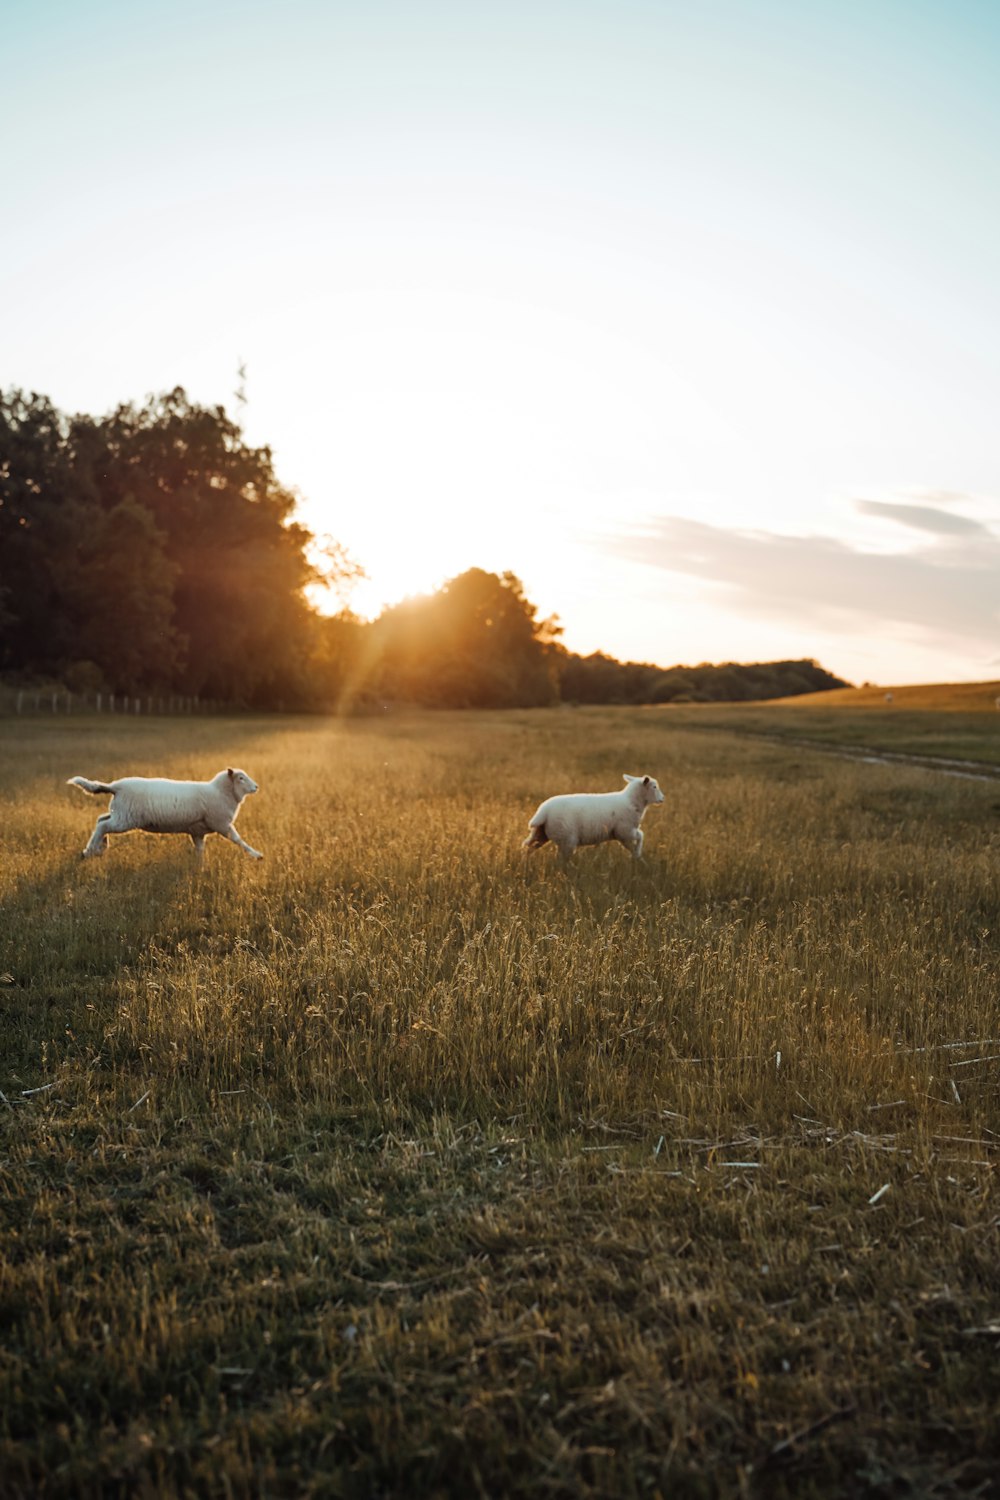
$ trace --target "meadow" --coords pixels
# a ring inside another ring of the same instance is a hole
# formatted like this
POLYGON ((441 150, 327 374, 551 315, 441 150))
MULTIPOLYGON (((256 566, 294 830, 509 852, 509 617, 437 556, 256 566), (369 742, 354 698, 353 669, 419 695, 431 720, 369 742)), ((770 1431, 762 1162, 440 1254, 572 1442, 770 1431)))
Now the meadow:
MULTIPOLYGON (((859 763, 801 744, 809 708, 595 709, 350 718, 26 718, 0 723, 0 996, 4 1043, 0 1067, 0 1492, 5 1496, 952 1496, 996 1493, 1000 1438, 1000 1209, 996 1192, 1000 1139, 1000 785, 917 766, 859 763), (200 869, 185 838, 120 837, 101 861, 78 858, 104 802, 64 785, 70 774, 207 776, 239 764, 261 783, 238 820, 263 863, 211 838, 200 869), (616 789, 623 771, 658 776, 667 802, 646 814, 643 862, 613 845, 579 852, 568 872, 519 848, 536 803, 555 791, 616 789)), ((993 761, 1000 716, 915 707, 939 751, 993 761)), ((912 731, 871 706, 813 735, 893 749, 912 731)))
POLYGON ((764 736, 788 745, 816 744, 859 754, 884 752, 890 756, 975 762, 972 769, 987 768, 1000 775, 1000 682, 895 687, 888 702, 885 689, 878 687, 837 689, 764 704, 699 705, 693 708, 675 708, 676 722, 764 736))

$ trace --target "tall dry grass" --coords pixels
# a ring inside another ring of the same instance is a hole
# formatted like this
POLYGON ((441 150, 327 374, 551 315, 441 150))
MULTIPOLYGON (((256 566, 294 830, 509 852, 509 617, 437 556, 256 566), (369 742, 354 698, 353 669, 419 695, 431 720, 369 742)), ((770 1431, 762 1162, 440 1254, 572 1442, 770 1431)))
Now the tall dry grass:
POLYGON ((1 1285, 10 1340, 4 1458, 22 1493, 58 1469, 51 1493, 162 1482, 163 1493, 375 1493, 415 1463, 419 1493, 497 1492, 636 1494, 683 1482, 695 1494, 747 1488, 762 1453, 785 1474, 784 1437, 821 1420, 823 1463, 848 1476, 892 1432, 914 1473, 931 1473, 925 1422, 951 1423, 968 1473, 984 1474, 984 1347, 953 1324, 987 1319, 999 1284, 990 1270, 1000 1022, 997 787, 916 769, 854 764, 705 729, 671 712, 565 711, 498 715, 398 715, 380 719, 16 724, 2 741, 3 830, 4 1196, 16 1233, 1 1285), (125 836, 99 862, 78 860, 101 803, 63 785, 71 773, 206 775, 242 763, 262 785, 239 817, 263 864, 214 839, 199 870, 187 840, 125 836), (646 860, 634 865, 616 845, 580 852, 568 873, 519 847, 534 806, 553 791, 611 789, 624 771, 656 774, 668 800, 646 816, 646 860), (885 1419, 858 1437, 851 1383, 875 1390, 887 1347, 925 1348, 911 1309, 945 1285, 957 1311, 937 1332, 938 1389, 913 1386, 910 1365, 888 1380, 885 1419), (97 1350, 103 1363, 75 1427, 70 1393, 97 1350), (295 1453, 305 1453, 329 1486, 310 1489, 295 1453))
POLYGON ((186 839, 118 838, 102 863, 75 858, 100 804, 61 784, 80 758, 106 776, 123 768, 205 773, 227 756, 198 748, 168 756, 141 741, 127 758, 98 743, 54 769, 49 742, 45 778, 34 767, 7 803, 8 881, 17 912, 3 966, 17 970, 14 988, 62 996, 73 1041, 46 1037, 49 1070, 88 1049, 117 1074, 148 1066, 160 1085, 233 1089, 244 1081, 300 1096, 322 1091, 363 1100, 528 1108, 542 1119, 579 1112, 655 1111, 669 1101, 716 1117, 749 1107, 782 1120, 800 1090, 840 1121, 900 1091, 917 1101, 932 1092, 938 1060, 927 1048, 988 1033, 996 987, 997 790, 916 770, 828 763, 671 728, 670 717, 606 713, 310 723, 290 728, 199 726, 209 740, 237 737, 228 758, 246 761, 264 790, 245 804, 241 821, 268 856, 260 869, 216 839, 199 871, 186 839), (622 767, 661 775, 668 802, 647 815, 647 860, 635 866, 616 845, 580 852, 567 879, 544 852, 527 859, 518 846, 534 804, 554 788, 614 786, 622 767), (77 1014, 76 994, 93 977, 101 983, 93 1012, 77 1014))

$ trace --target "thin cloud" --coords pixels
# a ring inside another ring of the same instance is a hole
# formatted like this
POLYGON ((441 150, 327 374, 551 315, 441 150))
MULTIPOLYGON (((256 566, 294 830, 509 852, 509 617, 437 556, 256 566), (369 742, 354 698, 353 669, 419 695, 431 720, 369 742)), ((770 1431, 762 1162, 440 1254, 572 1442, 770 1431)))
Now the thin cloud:
MULTIPOLYGON (((836 539, 729 530, 678 516, 656 517, 626 533, 604 539, 601 546, 619 556, 666 572, 697 577, 718 588, 724 605, 746 615, 845 632, 904 630, 939 644, 962 642, 980 652, 994 646, 1000 632, 1000 535, 976 522, 969 528, 945 535, 921 548, 898 553, 866 552, 836 539)), ((900 506, 902 510, 931 508, 900 506)))
POLYGON ((860 500, 856 502, 856 509, 864 514, 895 521, 904 526, 932 535, 991 536, 989 528, 979 521, 932 506, 870 500, 860 500))

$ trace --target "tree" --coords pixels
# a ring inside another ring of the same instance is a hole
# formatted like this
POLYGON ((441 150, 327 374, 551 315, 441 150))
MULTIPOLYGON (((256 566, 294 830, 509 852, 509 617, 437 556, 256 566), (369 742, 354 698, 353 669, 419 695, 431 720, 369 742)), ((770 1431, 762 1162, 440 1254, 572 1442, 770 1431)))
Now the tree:
POLYGON ((59 552, 57 588, 69 641, 66 655, 76 662, 91 662, 99 668, 101 679, 129 693, 167 688, 175 678, 180 649, 172 622, 175 569, 165 554, 164 539, 148 509, 129 496, 107 510, 77 502, 64 507, 63 523, 68 536, 59 552))
POLYGON ((556 694, 555 665, 551 644, 560 629, 555 621, 538 621, 536 608, 526 597, 520 580, 510 572, 499 575, 475 567, 448 581, 433 595, 409 599, 385 611, 373 627, 378 645, 378 667, 374 678, 383 694, 441 707, 486 707, 527 706, 552 702, 556 694))
POLYGON ((352 565, 335 543, 327 542, 317 566, 308 555, 315 538, 295 519, 296 495, 276 480, 270 449, 250 447, 223 409, 198 407, 180 388, 139 405, 123 404, 108 416, 63 418, 45 398, 13 391, 0 398, 0 623, 4 625, 3 667, 58 676, 88 661, 110 687, 130 691, 163 687, 234 701, 304 703, 312 698, 311 666, 318 642, 315 613, 304 592, 309 583, 350 572, 352 565))
POLYGON ((149 508, 164 537, 166 557, 175 574, 173 625, 186 650, 184 685, 189 692, 251 703, 300 699, 305 687, 301 673, 310 648, 312 612, 302 590, 317 576, 305 553, 312 535, 292 518, 297 497, 276 480, 270 448, 251 448, 222 408, 207 409, 192 404, 180 388, 137 407, 123 404, 106 422, 107 450, 112 459, 108 484, 135 494, 149 508))
POLYGON ((54 576, 58 569, 58 552, 63 540, 59 512, 71 481, 63 419, 46 397, 13 390, 0 396, 0 617, 3 627, 0 663, 6 668, 28 667, 39 672, 47 670, 64 645, 54 576))

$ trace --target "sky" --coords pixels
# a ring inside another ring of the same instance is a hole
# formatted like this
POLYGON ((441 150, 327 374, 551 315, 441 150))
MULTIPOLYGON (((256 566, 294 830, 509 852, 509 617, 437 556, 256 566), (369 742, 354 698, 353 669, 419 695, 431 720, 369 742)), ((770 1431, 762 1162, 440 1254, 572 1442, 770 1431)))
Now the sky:
POLYGON ((364 616, 474 566, 517 573, 541 615, 559 614, 568 648, 663 664, 811 657, 854 683, 970 681, 1000 678, 1000 8, 991 0, 360 0, 213 1, 0 0, 0 127, 5 141, 0 236, 0 386, 40 391, 64 411, 98 414, 175 386, 242 419, 248 442, 267 445, 308 526, 341 542, 368 574, 350 601, 364 616))

